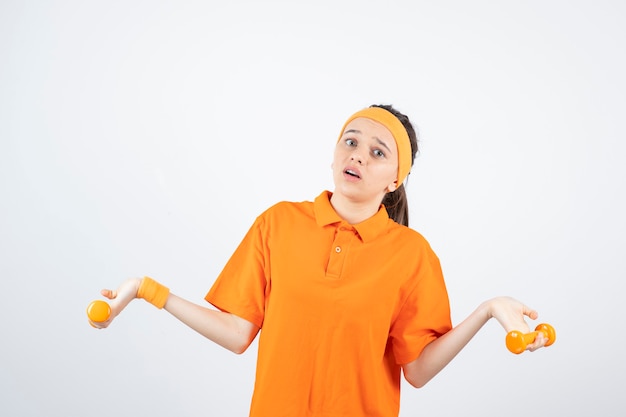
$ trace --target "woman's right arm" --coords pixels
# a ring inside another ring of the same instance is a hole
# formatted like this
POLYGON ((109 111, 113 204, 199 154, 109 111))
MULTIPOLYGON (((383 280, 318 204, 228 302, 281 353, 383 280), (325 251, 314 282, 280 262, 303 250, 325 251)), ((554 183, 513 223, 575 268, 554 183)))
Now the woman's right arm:
POLYGON ((253 341, 259 331, 259 327, 244 319, 233 314, 201 306, 170 293, 164 308, 183 323, 212 341, 237 354, 243 353, 253 341))
MULTIPOLYGON (((259 327, 248 321, 235 315, 195 304, 170 292, 163 308, 183 323, 210 340, 231 351, 238 354, 243 353, 252 342, 258 333, 259 327)), ((107 328, 113 320, 133 299, 137 298, 137 293, 142 280, 137 278, 125 280, 116 290, 105 289, 101 291, 102 295, 109 299, 112 312, 108 321, 92 323, 97 328, 107 328)))

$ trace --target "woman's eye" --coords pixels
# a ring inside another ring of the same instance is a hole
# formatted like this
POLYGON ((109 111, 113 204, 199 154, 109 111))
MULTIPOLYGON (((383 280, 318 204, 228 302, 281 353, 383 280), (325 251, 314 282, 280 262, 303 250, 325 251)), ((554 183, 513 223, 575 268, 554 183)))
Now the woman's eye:
POLYGON ((353 139, 346 139, 345 142, 348 146, 356 146, 356 141, 353 139))
POLYGON ((376 148, 373 152, 376 157, 385 157, 384 151, 383 153, 381 150, 377 149, 376 148))

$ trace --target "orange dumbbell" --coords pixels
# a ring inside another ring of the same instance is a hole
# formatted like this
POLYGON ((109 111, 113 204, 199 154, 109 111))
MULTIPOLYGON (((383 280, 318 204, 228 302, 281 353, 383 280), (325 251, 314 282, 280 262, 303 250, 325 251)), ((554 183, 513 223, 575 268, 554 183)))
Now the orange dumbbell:
POLYGON ((110 317, 111 313, 111 309, 110 305, 106 302, 101 300, 96 300, 91 302, 87 308, 87 316, 91 322, 104 322, 110 317))
POLYGON ((551 325, 544 323, 537 325, 534 332, 527 333, 525 334, 515 330, 508 333, 506 337, 506 345, 509 351, 515 354, 521 354, 526 348, 528 344, 534 342, 539 332, 542 332, 547 341, 544 346, 550 346, 555 342, 556 336, 555 330, 551 325))

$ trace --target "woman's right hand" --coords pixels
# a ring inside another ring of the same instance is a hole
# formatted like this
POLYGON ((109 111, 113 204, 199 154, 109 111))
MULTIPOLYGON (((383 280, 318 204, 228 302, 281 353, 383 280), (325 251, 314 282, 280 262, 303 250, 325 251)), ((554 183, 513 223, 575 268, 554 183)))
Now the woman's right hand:
POLYGON ((109 304, 111 308, 111 313, 108 319, 102 322, 95 322, 90 320, 91 325, 96 328, 104 328, 108 327, 116 316, 121 313, 126 306, 137 296, 137 292, 141 282, 141 278, 130 278, 123 282, 116 290, 106 289, 101 290, 101 294, 109 300, 109 304))

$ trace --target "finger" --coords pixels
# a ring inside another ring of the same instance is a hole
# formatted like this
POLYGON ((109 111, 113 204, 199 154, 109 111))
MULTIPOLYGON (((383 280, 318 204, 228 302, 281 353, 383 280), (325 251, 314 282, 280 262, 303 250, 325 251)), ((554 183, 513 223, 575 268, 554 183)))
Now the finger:
POLYGON ((101 294, 105 297, 109 299, 115 299, 117 296, 117 291, 108 289, 103 289, 102 291, 101 289, 101 294))
POLYGON ((525 305, 523 305, 523 314, 529 317, 530 319, 535 320, 538 318, 538 312, 535 310, 525 305))
POLYGON ((534 341, 527 346, 527 350, 531 351, 532 352, 542 347, 546 344, 548 340, 544 335, 542 332, 539 332, 536 337, 534 341))

